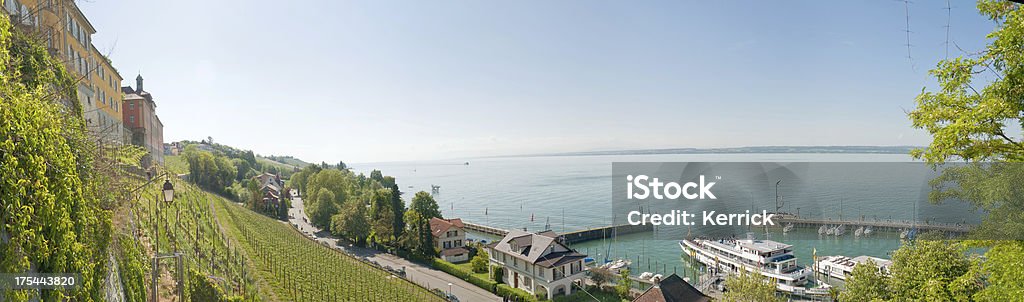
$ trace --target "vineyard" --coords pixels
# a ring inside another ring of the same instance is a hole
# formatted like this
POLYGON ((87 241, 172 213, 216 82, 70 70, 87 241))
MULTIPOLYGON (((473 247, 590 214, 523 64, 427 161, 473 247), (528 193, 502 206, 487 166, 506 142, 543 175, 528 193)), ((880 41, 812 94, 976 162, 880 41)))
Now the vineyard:
POLYGON ((246 252, 258 269, 260 275, 272 288, 275 296, 280 300, 295 301, 442 301, 441 298, 421 287, 326 246, 310 240, 283 222, 275 220, 242 208, 218 197, 217 212, 226 214, 223 219, 244 244, 246 252))
MULTIPOLYGON (((177 252, 183 254, 184 268, 198 273, 223 291, 222 295, 243 297, 248 301, 258 300, 261 295, 254 278, 247 269, 246 258, 237 244, 223 229, 210 201, 219 198, 185 182, 175 181, 175 197, 173 203, 161 205, 158 213, 156 205, 165 203, 157 200, 161 180, 145 187, 132 217, 135 235, 140 238, 146 238, 129 244, 149 243, 143 250, 152 251, 154 238, 159 238, 160 255, 177 252), (157 233, 156 224, 159 224, 159 237, 157 233)), ((174 259, 166 259, 161 262, 162 272, 175 272, 174 259)), ((146 284, 149 284, 151 264, 146 263, 146 284)), ((174 292, 173 287, 161 289, 161 293, 165 296, 174 292)))

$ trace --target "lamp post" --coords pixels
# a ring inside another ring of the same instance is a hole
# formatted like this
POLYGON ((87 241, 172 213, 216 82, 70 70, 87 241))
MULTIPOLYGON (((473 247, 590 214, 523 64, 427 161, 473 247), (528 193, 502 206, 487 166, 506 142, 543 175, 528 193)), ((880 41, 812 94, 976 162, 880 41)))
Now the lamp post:
MULTIPOLYGON (((158 292, 159 264, 160 255, 159 252, 159 231, 160 221, 154 224, 156 225, 155 245, 152 274, 152 301, 158 301, 158 292)), ((173 186, 168 177, 165 181, 162 187, 162 201, 169 204, 173 202, 174 194, 174 190, 173 186)), ((156 209, 157 217, 160 217, 160 208, 163 204, 157 201, 156 209)))
POLYGON ((451 283, 446 284, 448 285, 448 294, 450 298, 452 295, 452 288, 453 284, 451 283))

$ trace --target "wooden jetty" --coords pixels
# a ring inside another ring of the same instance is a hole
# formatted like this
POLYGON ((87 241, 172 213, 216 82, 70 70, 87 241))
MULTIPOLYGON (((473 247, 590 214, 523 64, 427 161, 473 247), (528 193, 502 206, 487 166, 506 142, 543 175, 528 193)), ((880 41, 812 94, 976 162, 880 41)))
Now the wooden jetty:
MULTIPOLYGON (((587 241, 613 237, 615 235, 622 235, 654 231, 652 225, 618 225, 616 226, 607 226, 569 232, 560 235, 568 243, 572 244, 587 241)), ((480 233, 504 237, 508 232, 507 230, 464 221, 465 229, 480 233)))
POLYGON ((890 231, 897 231, 911 229, 916 229, 919 231, 938 231, 947 233, 960 234, 966 233, 971 229, 972 225, 956 224, 941 224, 906 221, 880 220, 837 220, 818 218, 802 218, 787 214, 783 214, 781 217, 776 219, 776 225, 781 226, 790 223, 797 227, 819 227, 822 225, 845 225, 849 227, 854 226, 870 226, 877 231, 887 230, 890 231))

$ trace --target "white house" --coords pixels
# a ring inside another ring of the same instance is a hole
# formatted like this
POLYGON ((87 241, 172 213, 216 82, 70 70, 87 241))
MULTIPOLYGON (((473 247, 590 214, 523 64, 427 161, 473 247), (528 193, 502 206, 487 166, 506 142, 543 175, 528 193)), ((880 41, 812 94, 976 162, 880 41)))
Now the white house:
POLYGON ((430 221, 431 230, 437 248, 440 252, 440 259, 453 263, 469 261, 469 250, 465 248, 466 236, 464 229, 464 225, 460 219, 443 219, 434 217, 430 221))
POLYGON ((487 246, 490 254, 490 262, 503 267, 503 282, 515 288, 519 288, 531 293, 545 295, 549 299, 559 295, 568 295, 575 291, 573 283, 585 277, 584 262, 586 255, 576 252, 557 240, 558 235, 552 231, 547 231, 539 233, 529 233, 524 231, 512 230, 502 239, 487 246))

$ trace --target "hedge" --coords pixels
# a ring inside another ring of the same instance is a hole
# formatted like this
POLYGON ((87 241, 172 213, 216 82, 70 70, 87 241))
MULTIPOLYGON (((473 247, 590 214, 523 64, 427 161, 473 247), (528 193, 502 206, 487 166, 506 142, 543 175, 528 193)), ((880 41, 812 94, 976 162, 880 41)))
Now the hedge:
POLYGON ((478 276, 471 275, 467 278, 465 280, 477 286, 487 290, 490 292, 494 292, 496 287, 498 283, 494 281, 477 277, 478 276))
POLYGON ((498 284, 496 287, 496 294, 501 297, 508 297, 513 301, 536 302, 538 301, 536 297, 529 293, 524 290, 510 287, 506 284, 498 284))
POLYGON ((435 258, 432 263, 433 267, 440 270, 464 280, 468 278, 472 273, 463 270, 453 264, 443 260, 435 258))
POLYGON ((449 274, 471 283, 490 292, 494 292, 497 282, 485 279, 472 275, 472 273, 446 261, 435 258, 432 262, 432 267, 433 267, 449 274))

